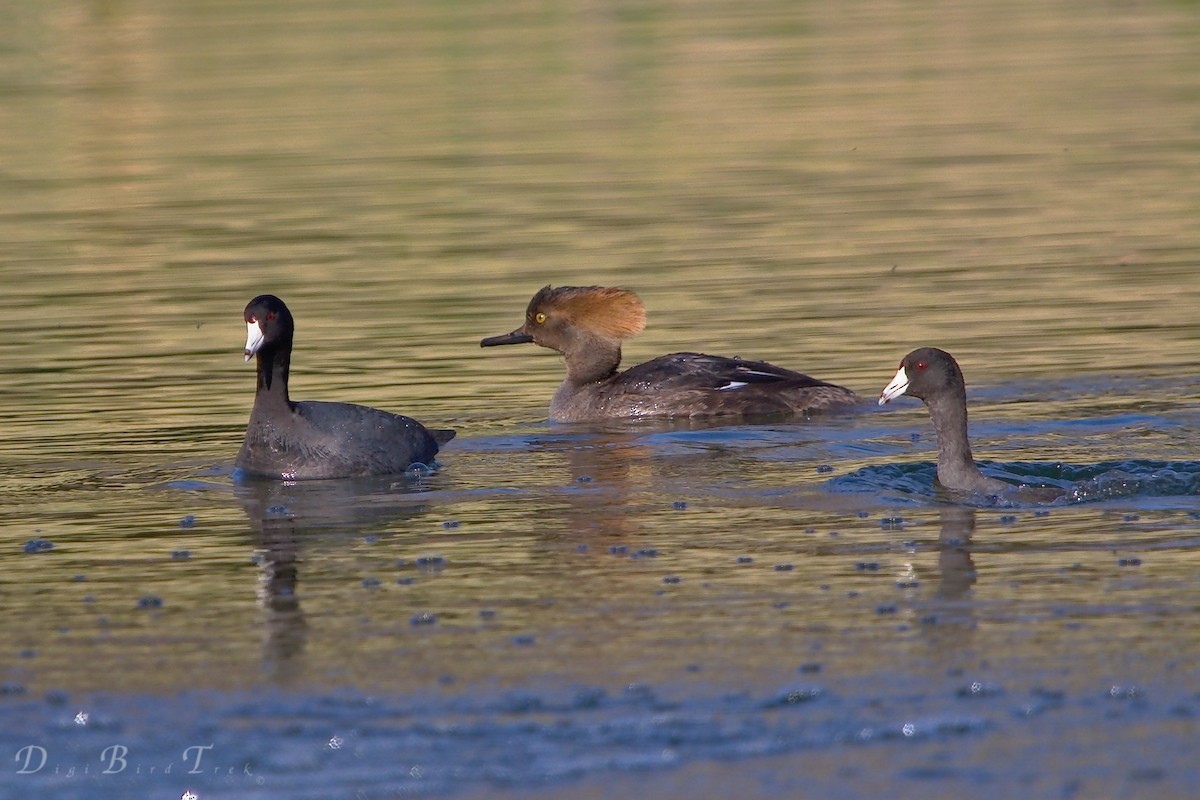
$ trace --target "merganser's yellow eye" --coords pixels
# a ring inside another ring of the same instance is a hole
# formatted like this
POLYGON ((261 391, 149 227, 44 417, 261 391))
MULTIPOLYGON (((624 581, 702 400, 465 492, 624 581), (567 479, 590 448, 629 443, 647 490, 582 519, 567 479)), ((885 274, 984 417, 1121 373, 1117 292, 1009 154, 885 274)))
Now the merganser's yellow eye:
POLYGON ((537 324, 543 324, 546 322, 547 316, 544 312, 539 312, 535 314, 534 319, 537 324))

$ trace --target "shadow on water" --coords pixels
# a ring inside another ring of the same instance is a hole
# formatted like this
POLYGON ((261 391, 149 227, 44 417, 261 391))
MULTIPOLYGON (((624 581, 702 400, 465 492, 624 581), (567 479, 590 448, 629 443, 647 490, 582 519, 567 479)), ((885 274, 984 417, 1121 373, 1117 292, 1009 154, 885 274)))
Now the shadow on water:
POLYGON ((256 597, 263 612, 263 671, 272 683, 283 687, 295 683, 303 671, 302 659, 309 628, 301 605, 300 576, 306 544, 332 531, 342 538, 355 530, 375 530, 395 526, 427 512, 428 508, 418 477, 399 477, 291 482, 234 477, 234 492, 254 532, 253 559, 258 569, 256 597))

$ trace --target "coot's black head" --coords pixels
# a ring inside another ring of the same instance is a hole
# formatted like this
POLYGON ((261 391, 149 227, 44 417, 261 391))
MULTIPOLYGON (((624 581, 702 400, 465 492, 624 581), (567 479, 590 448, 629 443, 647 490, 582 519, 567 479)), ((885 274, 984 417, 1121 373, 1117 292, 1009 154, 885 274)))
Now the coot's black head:
POLYGON ((881 394, 879 404, 883 405, 896 397, 906 394, 927 401, 931 398, 949 392, 960 394, 965 392, 965 382, 958 364, 950 354, 937 348, 926 347, 915 350, 904 357, 895 376, 881 394))
POLYGON ((282 300, 275 296, 267 294, 256 297, 245 308, 244 317, 247 327, 247 340, 245 350, 246 361, 265 349, 270 349, 285 344, 290 348, 294 330, 293 319, 287 307, 282 300))

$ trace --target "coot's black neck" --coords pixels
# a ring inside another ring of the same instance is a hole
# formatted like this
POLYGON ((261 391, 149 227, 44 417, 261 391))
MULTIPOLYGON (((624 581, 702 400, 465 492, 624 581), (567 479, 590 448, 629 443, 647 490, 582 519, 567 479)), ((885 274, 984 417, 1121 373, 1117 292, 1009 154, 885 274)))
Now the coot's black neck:
POLYGON ((292 341, 288 339, 271 343, 260 349, 257 355, 257 380, 255 404, 279 404, 289 407, 288 382, 292 341))

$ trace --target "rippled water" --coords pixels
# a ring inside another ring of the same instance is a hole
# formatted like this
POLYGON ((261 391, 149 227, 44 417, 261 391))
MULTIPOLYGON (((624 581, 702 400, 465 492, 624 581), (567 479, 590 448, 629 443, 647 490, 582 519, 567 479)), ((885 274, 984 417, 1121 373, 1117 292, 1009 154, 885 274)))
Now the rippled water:
POLYGON ((1200 531, 1197 300, 1200 24, 1189 4, 1010 3, 988 9, 962 5, 395 3, 22 4, 0 30, 0 424, 0 796, 111 797, 691 796, 1192 797, 1197 781, 1200 531), (908 349, 933 343, 958 355, 970 385, 973 446, 986 471, 1083 489, 1051 507, 949 505, 933 486, 934 445, 925 409, 909 399, 856 415, 777 423, 550 425, 544 420, 562 361, 532 346, 481 351, 478 339, 516 328, 529 297, 545 283, 622 285, 639 291, 651 313, 648 331, 625 348, 628 363, 681 348, 767 359, 875 396, 908 349), (415 480, 239 485, 230 475, 253 395, 253 369, 242 362, 242 306, 264 290, 284 296, 298 319, 293 395, 371 404, 459 430, 435 474, 415 480))

